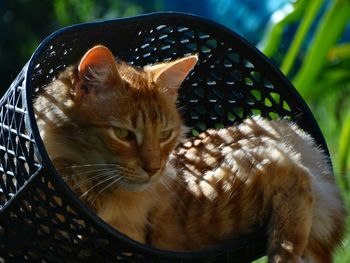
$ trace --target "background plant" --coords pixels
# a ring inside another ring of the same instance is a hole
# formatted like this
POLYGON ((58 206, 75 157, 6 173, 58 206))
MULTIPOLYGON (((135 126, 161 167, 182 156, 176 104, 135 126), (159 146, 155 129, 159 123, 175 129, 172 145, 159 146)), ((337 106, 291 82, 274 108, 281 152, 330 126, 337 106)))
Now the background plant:
MULTIPOLYGON (((271 19, 270 27, 259 46, 262 51, 279 65, 281 70, 286 74, 311 108, 326 138, 333 161, 336 179, 341 188, 348 209, 350 202, 350 179, 349 175, 350 169, 350 43, 346 38, 346 30, 349 25, 350 17, 350 0, 334 0, 330 1, 320 0, 296 0, 283 10, 278 11, 278 19, 271 19), (295 27, 296 29, 286 49, 281 52, 281 46, 284 32, 291 27, 295 27), (316 30, 312 29, 316 23, 316 30)), ((350 262, 350 234, 348 230, 344 240, 344 247, 337 252, 336 262, 350 262)), ((349 230, 350 223, 348 219, 347 225, 349 230)))
POLYGON ((344 189, 349 190, 349 181, 346 174, 348 159, 345 155, 349 155, 349 146, 346 139, 347 127, 348 97, 350 81, 350 43, 341 41, 350 18, 350 0, 335 0, 331 1, 319 0, 310 1, 304 0, 299 0, 290 5, 289 11, 277 21, 272 22, 264 40, 260 45, 260 49, 277 63, 281 69, 292 81, 295 86, 314 111, 318 120, 322 124, 325 135, 329 138, 331 150, 335 155, 339 155, 336 164, 337 171, 341 172, 339 177, 344 189), (282 41, 282 30, 298 23, 297 29, 282 60, 279 56, 279 47, 282 41), (326 3, 327 8, 319 20, 315 32, 310 32, 317 16, 326 3), (340 131, 342 140, 336 142, 334 137, 340 131), (327 107, 327 113, 323 111, 327 107))

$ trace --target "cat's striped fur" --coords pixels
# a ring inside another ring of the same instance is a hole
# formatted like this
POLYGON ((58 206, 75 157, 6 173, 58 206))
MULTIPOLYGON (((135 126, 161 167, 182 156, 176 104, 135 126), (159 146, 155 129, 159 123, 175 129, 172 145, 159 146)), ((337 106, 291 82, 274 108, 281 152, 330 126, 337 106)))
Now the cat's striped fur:
POLYGON ((97 46, 87 52, 78 66, 72 66, 65 71, 38 96, 35 103, 38 124, 46 147, 52 160, 61 174, 76 192, 100 217, 123 233, 138 241, 166 249, 183 251, 202 249, 254 231, 259 227, 266 226, 269 234, 268 251, 269 262, 307 262, 332 263, 332 253, 340 242, 344 226, 345 213, 342 201, 326 157, 317 147, 312 138, 290 122, 280 120, 270 121, 257 117, 248 119, 239 125, 218 130, 210 130, 189 139, 183 139, 184 128, 175 104, 178 88, 197 61, 197 57, 193 56, 140 69, 116 62, 107 47, 97 46))

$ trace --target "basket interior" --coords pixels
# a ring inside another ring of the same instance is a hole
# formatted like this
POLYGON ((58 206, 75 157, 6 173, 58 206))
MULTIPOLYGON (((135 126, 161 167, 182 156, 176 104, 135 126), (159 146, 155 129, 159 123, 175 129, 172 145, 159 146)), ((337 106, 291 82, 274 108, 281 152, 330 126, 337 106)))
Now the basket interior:
POLYGON ((188 15, 172 13, 164 13, 126 19, 79 25, 58 31, 44 41, 1 101, 0 124, 0 146, 0 205, 1 211, 0 238, 5 241, 0 247, 0 253, 4 253, 9 262, 32 262, 39 259, 43 262, 86 262, 92 260, 138 262, 148 260, 169 262, 178 260, 187 261, 223 262, 224 260, 237 258, 242 262, 248 262, 260 256, 264 252, 265 238, 243 238, 238 242, 233 242, 228 246, 215 250, 208 258, 208 252, 188 255, 155 250, 133 242, 110 228, 85 208, 58 176, 48 158, 38 132, 31 103, 33 98, 67 66, 77 62, 88 49, 97 44, 103 44, 109 47, 118 58, 137 66, 149 64, 172 59, 195 53, 199 53, 199 62, 183 84, 178 102, 187 126, 192 127, 192 136, 211 127, 216 128, 234 124, 251 115, 261 115, 269 119, 286 118, 295 121, 305 130, 310 133, 327 153, 327 148, 322 135, 309 109, 286 78, 257 50, 236 34, 214 23, 188 15))

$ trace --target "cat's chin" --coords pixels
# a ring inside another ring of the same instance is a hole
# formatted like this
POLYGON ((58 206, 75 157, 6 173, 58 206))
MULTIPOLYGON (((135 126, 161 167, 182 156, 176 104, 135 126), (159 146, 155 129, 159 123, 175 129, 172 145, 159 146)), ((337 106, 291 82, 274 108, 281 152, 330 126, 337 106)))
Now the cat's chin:
POLYGON ((123 180, 123 183, 119 186, 125 190, 132 192, 141 192, 146 190, 155 185, 160 179, 163 175, 163 171, 161 170, 156 174, 146 180, 142 181, 143 182, 138 181, 128 180, 123 180))

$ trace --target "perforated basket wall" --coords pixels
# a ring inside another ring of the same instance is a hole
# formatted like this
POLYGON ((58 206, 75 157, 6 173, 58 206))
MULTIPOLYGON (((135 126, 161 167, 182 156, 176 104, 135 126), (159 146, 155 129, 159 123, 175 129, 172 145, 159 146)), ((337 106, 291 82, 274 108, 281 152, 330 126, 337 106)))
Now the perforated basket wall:
POLYGON ((221 26, 194 16, 174 13, 159 13, 144 16, 96 23, 82 24, 63 29, 49 36, 40 46, 1 100, 0 124, 0 256, 7 262, 126 262, 222 262, 226 261, 249 262, 265 254, 266 238, 263 231, 234 240, 228 244, 208 250, 192 253, 178 253, 158 250, 137 243, 120 234, 105 223, 84 206, 62 180, 50 162, 39 135, 33 112, 32 99, 66 66, 77 62, 86 51, 95 44, 103 44, 109 47, 117 57, 138 66, 179 57, 189 54, 198 53, 200 59, 192 74, 184 82, 179 101, 187 125, 193 128, 193 134, 211 127, 228 126, 256 113, 269 118, 286 117, 297 122, 302 128, 311 133, 318 143, 327 151, 324 139, 310 111, 287 79, 257 50, 236 34, 221 26))

